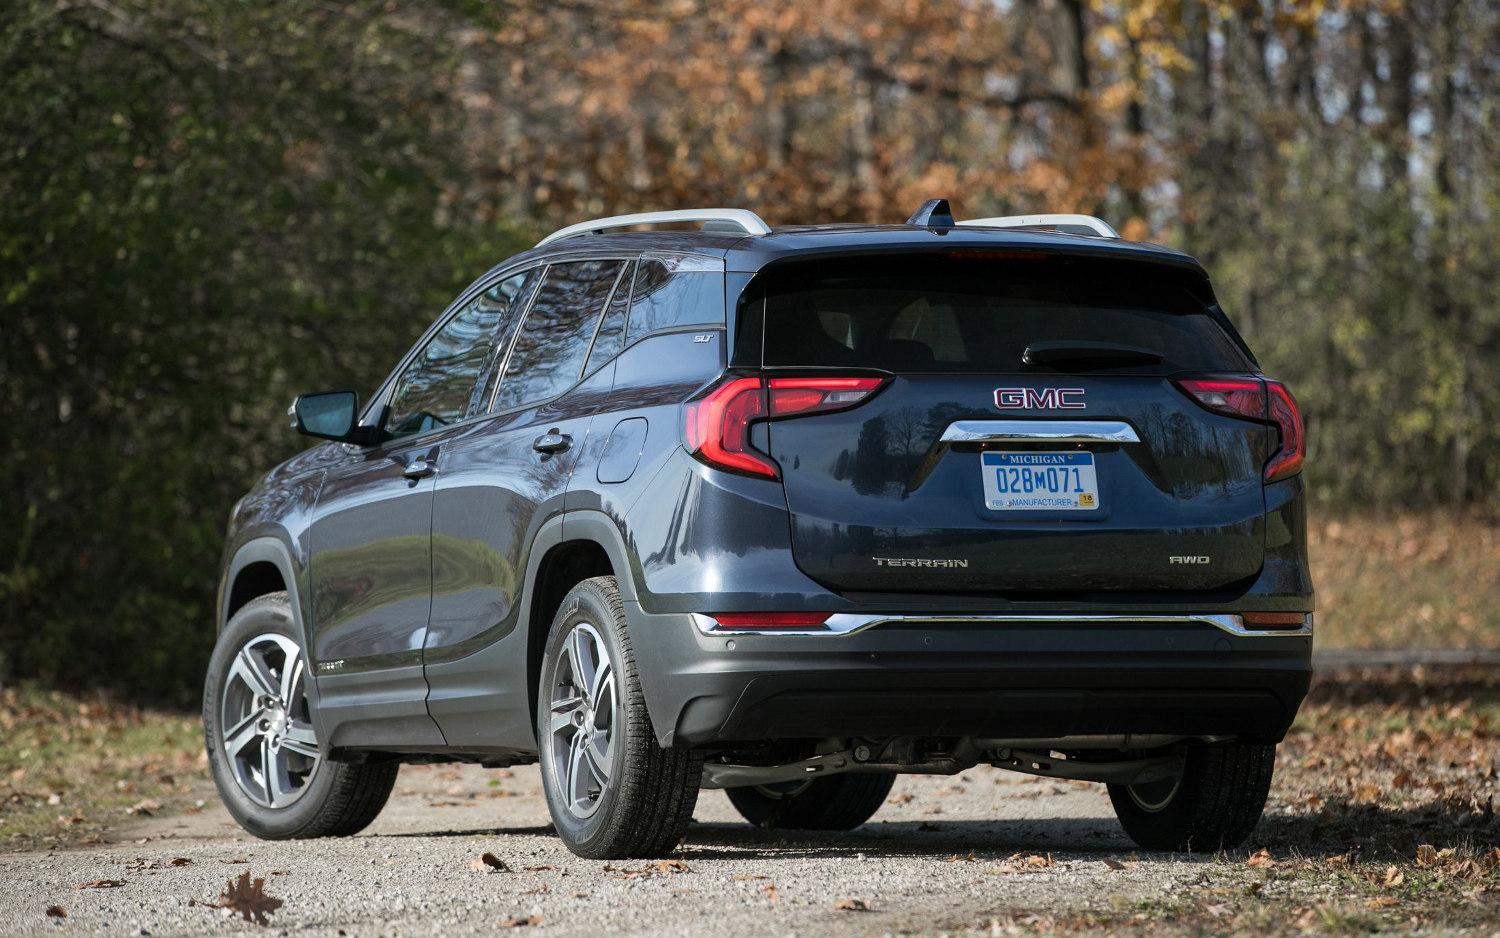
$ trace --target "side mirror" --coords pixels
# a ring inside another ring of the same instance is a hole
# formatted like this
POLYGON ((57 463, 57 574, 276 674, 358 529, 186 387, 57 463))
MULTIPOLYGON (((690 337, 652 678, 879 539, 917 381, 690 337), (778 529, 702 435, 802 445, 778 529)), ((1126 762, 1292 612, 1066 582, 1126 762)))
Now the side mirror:
POLYGON ((288 412, 292 418, 291 426, 301 434, 324 439, 343 441, 352 439, 358 410, 358 395, 354 391, 343 390, 311 393, 298 396, 288 412))

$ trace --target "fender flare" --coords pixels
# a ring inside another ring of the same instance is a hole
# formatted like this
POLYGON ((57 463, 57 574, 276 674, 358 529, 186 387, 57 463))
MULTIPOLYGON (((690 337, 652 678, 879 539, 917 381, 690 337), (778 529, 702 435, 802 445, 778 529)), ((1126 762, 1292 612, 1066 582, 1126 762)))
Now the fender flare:
POLYGON ((310 651, 306 612, 299 587, 299 579, 292 552, 280 538, 272 535, 263 535, 247 541, 236 550, 225 571, 220 592, 216 631, 221 633, 229 619, 234 583, 242 571, 251 564, 265 562, 276 567, 288 593, 297 627, 302 636, 305 648, 310 651))

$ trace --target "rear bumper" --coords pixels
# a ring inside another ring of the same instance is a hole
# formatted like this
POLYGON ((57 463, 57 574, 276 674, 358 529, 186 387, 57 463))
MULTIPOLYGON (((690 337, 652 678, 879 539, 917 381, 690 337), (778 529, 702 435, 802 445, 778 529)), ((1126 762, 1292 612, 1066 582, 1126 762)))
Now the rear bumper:
POLYGON ((1311 680, 1311 635, 1239 635, 1207 621, 1133 621, 1102 618, 1038 622, 967 620, 885 622, 841 635, 704 635, 687 614, 647 614, 627 603, 633 648, 652 720, 662 745, 706 746, 721 742, 817 737, 889 736, 1042 738, 1099 734, 1237 735, 1265 742, 1279 742, 1294 718, 1311 680))

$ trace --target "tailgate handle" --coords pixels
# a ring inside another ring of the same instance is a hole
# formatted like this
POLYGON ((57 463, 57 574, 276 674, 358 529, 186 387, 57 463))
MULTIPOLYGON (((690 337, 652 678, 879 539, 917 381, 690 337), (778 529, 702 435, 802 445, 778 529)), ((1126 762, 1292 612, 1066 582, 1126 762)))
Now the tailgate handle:
POLYGON ((962 420, 953 422, 943 432, 939 440, 946 443, 1027 442, 1080 442, 1139 443, 1140 439, 1133 427, 1124 421, 1104 420, 962 420))

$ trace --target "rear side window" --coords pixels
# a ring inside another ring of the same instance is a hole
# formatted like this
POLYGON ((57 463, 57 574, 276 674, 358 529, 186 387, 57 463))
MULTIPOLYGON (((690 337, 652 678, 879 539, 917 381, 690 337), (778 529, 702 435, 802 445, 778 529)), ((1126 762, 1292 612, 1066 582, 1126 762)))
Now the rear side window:
POLYGON ((610 259, 555 264, 548 268, 509 357, 492 410, 505 410, 552 398, 577 383, 595 330, 625 262, 610 259))
POLYGON ((762 273, 765 302, 764 362, 767 366, 864 367, 911 373, 1013 372, 1052 371, 1051 366, 1026 364, 1021 359, 1029 344, 1074 342, 1105 343, 1149 350, 1162 356, 1160 362, 1126 364, 1115 370, 1131 373, 1253 370, 1255 366, 1213 303, 1206 281, 1195 273, 1155 264, 1048 255, 1032 259, 1000 259, 942 255, 886 256, 785 263, 762 273))
POLYGON ((630 299, 633 264, 626 267, 621 275, 595 337, 583 374, 589 374, 618 354, 623 346, 627 312, 630 299))
POLYGON ((660 260, 643 258, 638 265, 633 285, 626 344, 652 333, 697 325, 724 325, 724 278, 722 273, 699 270, 671 270, 660 260))

